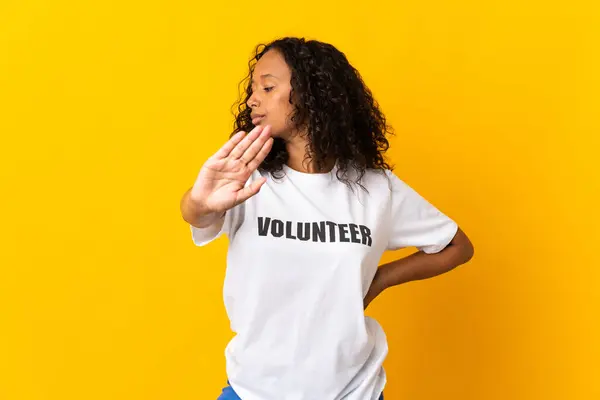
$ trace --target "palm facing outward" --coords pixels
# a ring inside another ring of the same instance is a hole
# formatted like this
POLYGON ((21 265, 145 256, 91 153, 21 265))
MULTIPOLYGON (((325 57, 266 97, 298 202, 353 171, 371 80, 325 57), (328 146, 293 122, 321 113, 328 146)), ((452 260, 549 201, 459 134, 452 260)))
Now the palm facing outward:
POLYGON ((222 213, 243 202, 257 193, 267 179, 261 178, 254 181, 246 188, 245 185, 251 175, 259 166, 268 154, 271 148, 274 139, 270 137, 270 127, 257 126, 247 135, 243 132, 239 132, 235 135, 212 156, 203 165, 190 194, 190 199, 196 203, 207 212, 222 213))

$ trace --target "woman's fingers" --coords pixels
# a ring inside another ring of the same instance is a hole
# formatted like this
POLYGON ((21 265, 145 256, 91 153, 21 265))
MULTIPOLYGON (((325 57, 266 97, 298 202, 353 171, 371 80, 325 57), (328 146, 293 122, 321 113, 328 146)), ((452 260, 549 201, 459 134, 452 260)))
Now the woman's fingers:
POLYGON ((241 203, 245 201, 251 197, 259 192, 261 186, 266 182, 266 178, 262 177, 257 179, 250 184, 239 191, 237 193, 236 205, 241 203))
POLYGON ((232 151, 229 153, 229 157, 233 159, 239 159, 244 153, 249 146, 259 137, 261 132, 263 128, 262 126, 257 126, 242 140, 236 144, 232 151))
POLYGON ((245 131, 239 131, 233 136, 215 153, 213 157, 217 159, 222 159, 228 156, 235 147, 245 136, 245 131))
POLYGON ((248 170, 252 171, 256 170, 266 157, 269 153, 272 147, 274 140, 271 136, 266 141, 262 146, 254 158, 247 164, 248 170))
POLYGON ((262 131, 258 138, 256 138, 246 150, 240 158, 242 160, 247 164, 250 164, 254 159, 263 147, 264 145, 270 137, 270 126, 266 126, 262 131))

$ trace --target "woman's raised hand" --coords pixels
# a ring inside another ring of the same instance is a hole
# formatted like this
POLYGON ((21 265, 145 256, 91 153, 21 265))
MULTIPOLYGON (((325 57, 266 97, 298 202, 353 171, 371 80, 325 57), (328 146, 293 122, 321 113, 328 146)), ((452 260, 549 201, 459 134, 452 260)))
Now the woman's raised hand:
POLYGON ((204 163, 190 193, 190 200, 206 212, 222 213, 245 201, 257 193, 266 180, 265 178, 260 178, 252 182, 249 186, 245 187, 246 182, 268 154, 272 146, 273 139, 270 135, 271 127, 256 126, 247 136, 243 131, 238 132, 204 163))

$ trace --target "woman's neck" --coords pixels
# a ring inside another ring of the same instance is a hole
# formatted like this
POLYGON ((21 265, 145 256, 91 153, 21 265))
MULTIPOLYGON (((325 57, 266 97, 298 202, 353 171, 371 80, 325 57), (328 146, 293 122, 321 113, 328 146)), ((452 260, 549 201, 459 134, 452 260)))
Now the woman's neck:
POLYGON ((306 173, 326 173, 332 170, 336 160, 331 160, 326 164, 322 170, 317 170, 316 162, 312 158, 307 159, 307 148, 308 142, 305 136, 296 135, 288 140, 286 140, 286 148, 289 156, 287 164, 289 167, 295 170, 306 173))

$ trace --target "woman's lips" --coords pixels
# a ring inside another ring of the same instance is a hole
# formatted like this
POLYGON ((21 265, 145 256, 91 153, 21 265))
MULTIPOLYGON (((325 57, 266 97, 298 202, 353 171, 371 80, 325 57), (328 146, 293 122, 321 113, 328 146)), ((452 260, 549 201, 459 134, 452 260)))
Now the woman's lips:
POLYGON ((265 116, 264 115, 260 115, 258 116, 257 116, 253 118, 252 117, 252 121, 253 125, 257 125, 265 116))

